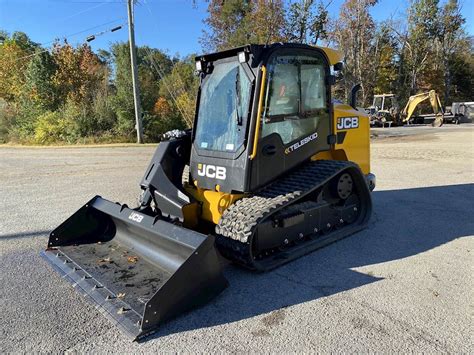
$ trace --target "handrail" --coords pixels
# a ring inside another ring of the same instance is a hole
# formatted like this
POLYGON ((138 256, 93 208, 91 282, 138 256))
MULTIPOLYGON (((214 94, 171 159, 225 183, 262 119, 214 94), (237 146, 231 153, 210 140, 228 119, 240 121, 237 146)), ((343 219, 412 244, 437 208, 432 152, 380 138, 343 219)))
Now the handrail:
POLYGON ((264 91, 265 89, 266 70, 265 66, 262 65, 261 69, 262 73, 261 80, 261 85, 259 99, 257 114, 256 124, 254 138, 252 153, 249 158, 252 160, 256 157, 257 151, 257 146, 260 130, 261 118, 263 106, 264 91))

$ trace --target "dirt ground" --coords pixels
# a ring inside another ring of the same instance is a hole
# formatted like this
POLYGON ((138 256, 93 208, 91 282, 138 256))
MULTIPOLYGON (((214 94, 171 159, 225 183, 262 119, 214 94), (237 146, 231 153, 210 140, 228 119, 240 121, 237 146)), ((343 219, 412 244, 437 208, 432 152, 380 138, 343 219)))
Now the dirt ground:
POLYGON ((230 285, 219 297, 204 307, 184 315, 166 324, 144 343, 133 343, 115 328, 47 264, 38 254, 46 245, 48 233, 97 193, 111 200, 134 204, 139 190, 137 185, 154 151, 154 147, 94 147, 28 148, 0 147, 0 352, 60 352, 64 351, 95 352, 291 352, 417 352, 470 353, 473 348, 473 285, 474 221, 472 217, 474 190, 474 124, 457 126, 376 129, 372 145, 372 171, 377 175, 377 187, 373 194, 374 212, 368 229, 266 274, 254 274, 231 265, 224 270, 230 285))

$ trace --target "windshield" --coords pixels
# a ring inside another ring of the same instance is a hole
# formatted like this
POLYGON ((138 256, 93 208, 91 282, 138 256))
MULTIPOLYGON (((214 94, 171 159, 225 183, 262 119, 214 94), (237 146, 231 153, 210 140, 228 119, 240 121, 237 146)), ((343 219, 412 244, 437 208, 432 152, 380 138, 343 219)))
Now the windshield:
POLYGON ((243 143, 245 135, 245 123, 247 120, 250 96, 250 87, 251 83, 240 64, 236 61, 230 62, 215 62, 212 73, 207 75, 203 82, 201 89, 195 142, 199 148, 204 149, 218 151, 235 152, 243 143))
POLYGON ((383 98, 381 97, 374 97, 374 100, 373 105, 377 110, 381 110, 382 108, 383 98))

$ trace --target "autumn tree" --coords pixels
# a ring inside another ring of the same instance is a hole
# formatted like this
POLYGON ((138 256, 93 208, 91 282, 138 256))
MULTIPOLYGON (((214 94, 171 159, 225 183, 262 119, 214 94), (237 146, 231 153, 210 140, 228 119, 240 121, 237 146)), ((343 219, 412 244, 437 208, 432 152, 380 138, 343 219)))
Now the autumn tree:
POLYGON ((326 27, 329 19, 329 15, 327 8, 331 2, 330 0, 326 5, 322 0, 318 1, 312 0, 298 0, 293 2, 289 5, 285 32, 287 41, 291 42, 302 43, 317 44, 319 40, 327 38, 327 29, 326 27))
POLYGON ((92 134, 98 130, 100 118, 94 115, 93 105, 98 93, 104 89, 104 85, 108 85, 108 68, 92 50, 89 45, 85 44, 75 47, 66 42, 62 43, 55 43, 53 47, 53 57, 57 67, 56 71, 52 77, 52 81, 56 87, 57 94, 60 100, 63 104, 64 115, 68 118, 70 125, 71 132, 74 136, 81 137, 87 136, 92 134))
POLYGON ((10 37, 6 36, 0 48, 0 98, 2 98, 8 102, 13 102, 17 100, 21 94, 22 88, 25 82, 25 70, 37 46, 22 32, 16 32, 10 37))
POLYGON ((345 62, 343 87, 341 89, 343 96, 347 98, 353 85, 361 83, 361 93, 360 98, 363 104, 367 104, 372 94, 375 83, 375 73, 376 67, 374 61, 378 54, 379 49, 374 40, 376 25, 368 10, 377 3, 377 0, 346 0, 341 7, 339 18, 335 21, 331 35, 331 39, 343 53, 345 58, 345 62))
MULTIPOLYGON (((199 84, 199 80, 194 74, 194 56, 189 56, 175 64, 170 73, 164 78, 160 88, 160 100, 166 99, 168 107, 161 106, 164 110, 160 111, 155 111, 164 119, 175 117, 176 125, 182 127, 191 127, 194 119, 197 92, 199 84), (173 113, 165 116, 165 112, 171 112, 173 113), (181 122, 176 118, 179 117, 181 122)), ((155 106, 156 110, 160 107, 155 106)), ((170 124, 168 128, 172 128, 170 124)))
POLYGON ((210 0, 208 7, 208 16, 204 22, 209 27, 204 32, 200 41, 203 47, 207 51, 214 51, 227 49, 244 45, 250 43, 267 43, 283 41, 286 39, 284 34, 285 28, 284 4, 282 0, 258 0, 254 1, 242 0, 210 0))
POLYGON ((282 0, 257 0, 249 16, 253 27, 251 30, 251 35, 249 39, 250 43, 262 44, 275 42, 288 41, 285 32, 285 25, 286 27, 284 5, 282 0))
POLYGON ((57 66, 57 70, 52 79, 58 90, 59 94, 63 100, 69 99, 78 104, 87 100, 91 100, 96 88, 100 82, 103 75, 101 70, 104 65, 95 53, 93 53, 89 45, 85 44, 75 48, 65 41, 63 44, 55 43, 53 50, 53 56, 57 66))

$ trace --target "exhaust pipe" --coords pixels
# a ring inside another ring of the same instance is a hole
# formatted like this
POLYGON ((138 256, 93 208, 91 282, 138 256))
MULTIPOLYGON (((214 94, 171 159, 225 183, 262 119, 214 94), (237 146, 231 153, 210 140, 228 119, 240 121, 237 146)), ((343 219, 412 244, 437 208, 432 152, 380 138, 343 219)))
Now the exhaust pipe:
POLYGON ((158 217, 154 218, 121 205, 96 196, 58 227, 50 235, 47 249, 41 254, 73 287, 96 305, 100 311, 130 337, 135 340, 154 332, 160 324, 190 309, 204 304, 224 290, 228 284, 223 274, 214 245, 214 238, 173 224, 158 217))
POLYGON ((357 105, 356 107, 357 99, 357 94, 358 92, 361 88, 361 84, 357 84, 352 87, 350 97, 350 106, 357 110, 357 105))

